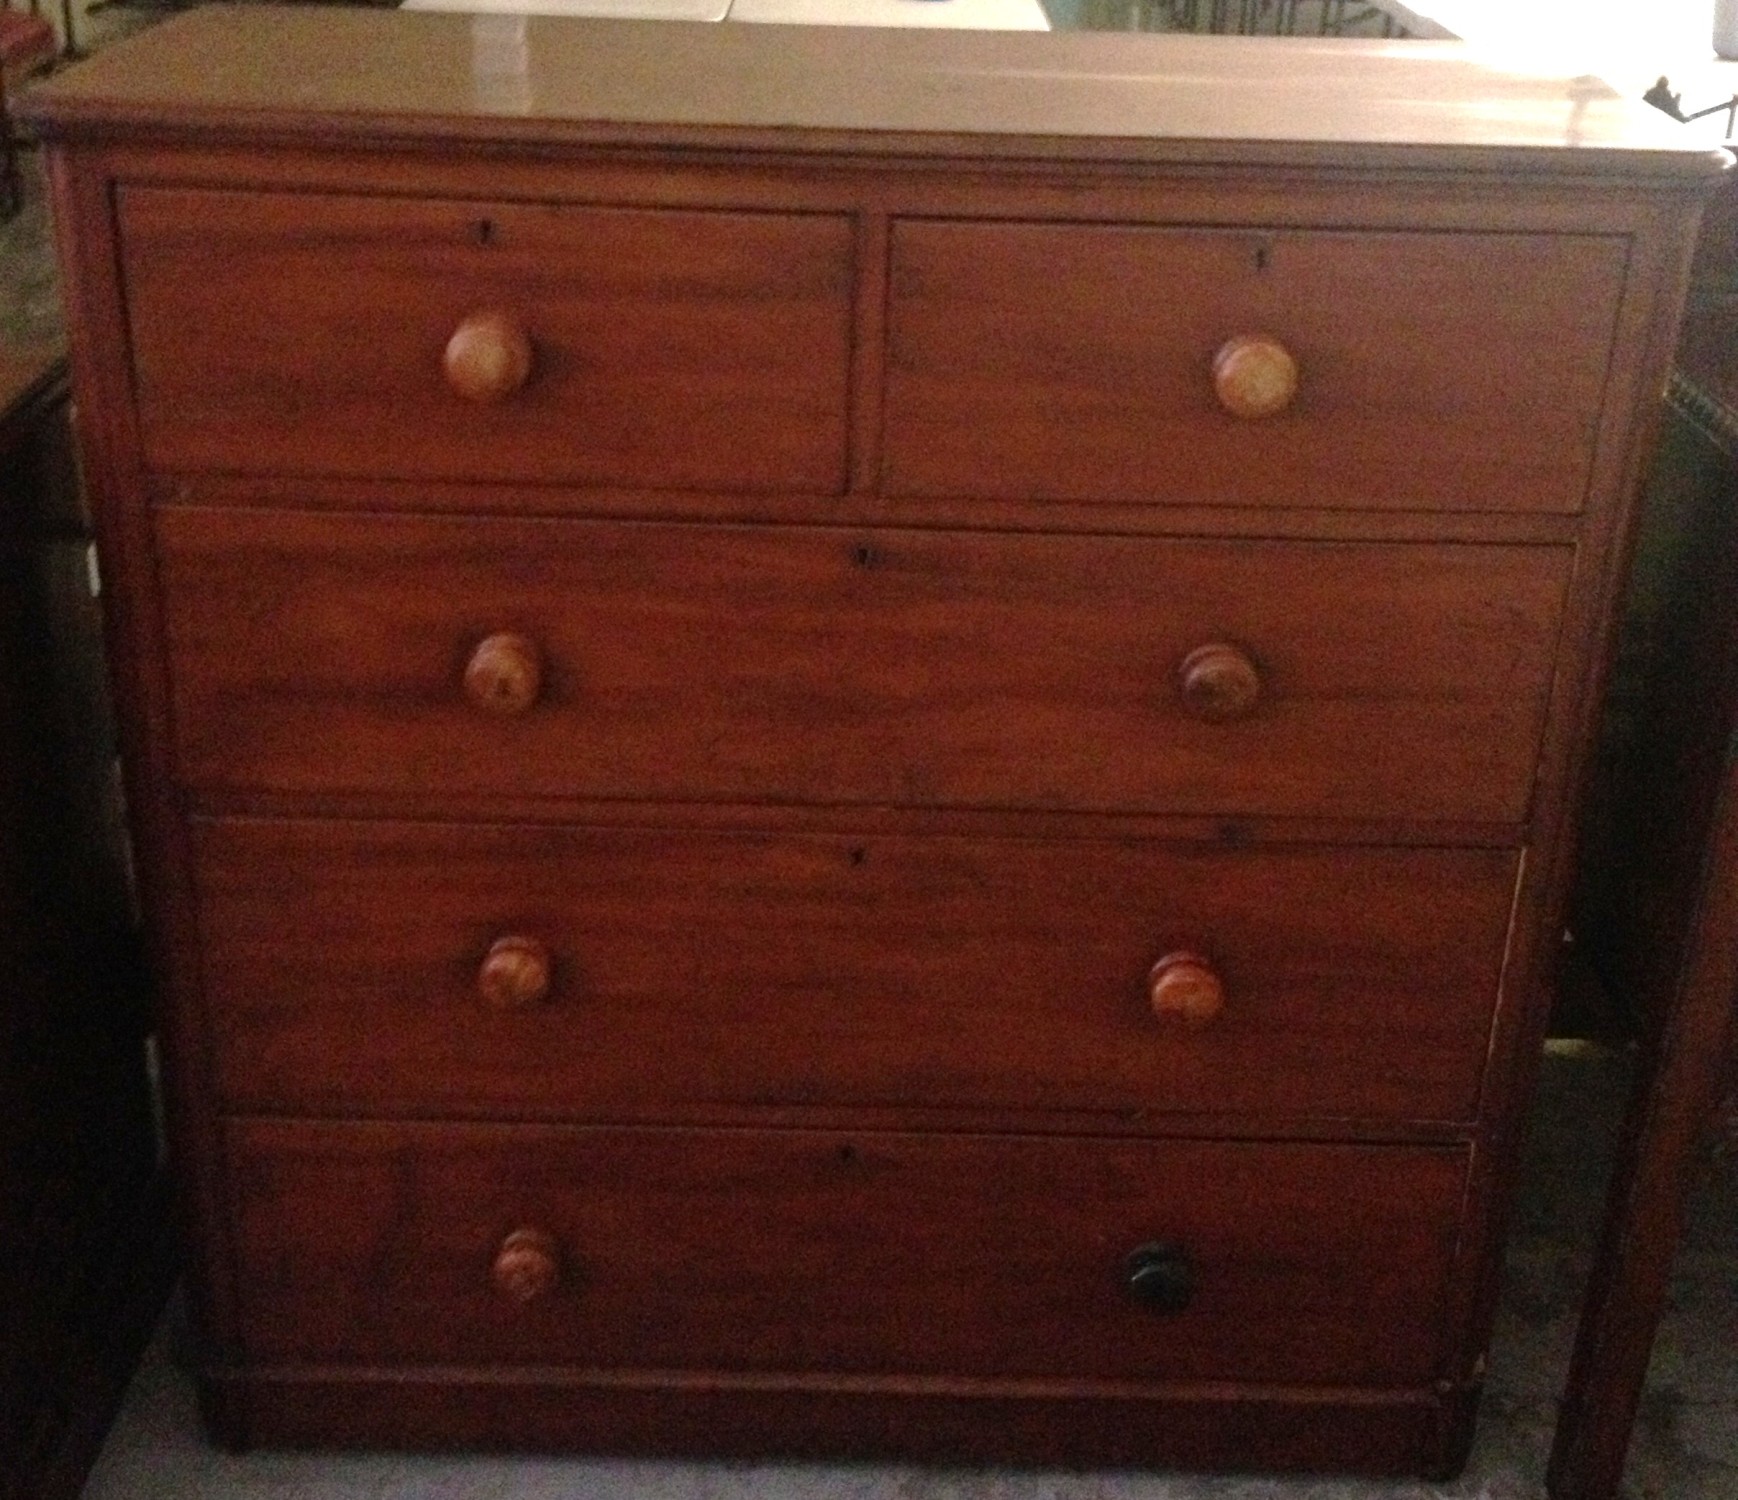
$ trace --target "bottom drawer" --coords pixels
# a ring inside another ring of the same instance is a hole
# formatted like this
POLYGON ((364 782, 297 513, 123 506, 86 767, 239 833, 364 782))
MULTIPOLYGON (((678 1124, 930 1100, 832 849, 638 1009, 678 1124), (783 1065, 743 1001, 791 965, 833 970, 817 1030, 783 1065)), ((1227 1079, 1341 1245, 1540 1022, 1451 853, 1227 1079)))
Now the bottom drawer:
POLYGON ((838 1132, 351 1123, 240 1119, 228 1127, 244 1344, 250 1362, 563 1365, 648 1370, 920 1375, 1417 1386, 1434 1378, 1468 1157, 1461 1148, 838 1132))

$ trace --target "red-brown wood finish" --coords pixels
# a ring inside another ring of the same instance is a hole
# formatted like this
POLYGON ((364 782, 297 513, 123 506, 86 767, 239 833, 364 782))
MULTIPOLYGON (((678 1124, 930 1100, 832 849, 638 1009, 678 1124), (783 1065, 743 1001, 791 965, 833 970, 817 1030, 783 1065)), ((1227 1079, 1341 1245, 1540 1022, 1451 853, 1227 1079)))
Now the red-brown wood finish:
POLYGON ((1305 816, 1429 817, 1518 823, 1525 819, 1571 556, 1565 548, 1315 545, 843 528, 705 527, 324 516, 166 507, 157 516, 182 778, 195 787, 308 793, 405 790, 465 795, 504 788, 545 795, 1305 816), (469 676, 479 641, 508 632, 544 663, 538 704, 509 718, 475 707, 469 676), (1194 651, 1229 636, 1260 664, 1262 700, 1242 717, 1203 712, 1187 675, 1194 651))
MULTIPOLYGON (((186 835, 172 782, 162 771, 167 734, 167 700, 148 513, 132 501, 145 490, 130 383, 124 364, 114 357, 126 310, 113 257, 85 255, 80 247, 114 241, 113 197, 102 173, 82 173, 65 157, 49 154, 46 160, 55 206, 53 217, 68 328, 81 464, 100 559, 105 637, 147 953, 157 982, 164 1105, 176 1194, 190 1331, 210 1364, 233 1358, 235 1333, 230 1235, 223 1210, 217 1103, 204 1083, 202 1021, 190 999, 197 994, 198 943, 186 835)), ((215 1420, 212 1386, 200 1384, 201 1408, 215 1420)))
POLYGON ((1161 1024, 1200 1027, 1216 1022, 1224 1012, 1226 1001, 1226 980, 1209 956, 1182 948, 1165 954, 1155 962, 1148 976, 1148 997, 1154 1016, 1161 1024))
POLYGON ((531 339, 520 320, 508 313, 488 311, 470 314, 456 327, 443 352, 443 372, 450 388, 460 397, 483 404, 502 401, 522 390, 536 366, 536 352, 531 339))
POLYGON ((30 107, 51 144, 149 912, 169 983, 165 1017, 208 1415, 225 1438, 1447 1472, 1470 1439, 1510 1175, 1563 900, 1574 798, 1699 195, 1713 167, 1584 85, 1417 64, 1392 48, 1313 49, 1254 89, 1243 52, 1158 42, 528 22, 529 113, 475 88, 464 18, 285 14, 196 13, 54 84, 30 107), (1265 352, 1251 415, 1226 410, 1213 361, 1236 339, 1265 352))
POLYGON ((135 383, 145 459, 155 467, 227 471, 838 491, 844 481, 852 226, 843 216, 635 210, 590 206, 127 188, 119 207, 135 383), (487 401, 453 389, 454 339, 480 314, 498 342, 517 334, 527 346, 509 353, 487 401))
POLYGON ((218 1089, 235 1109, 609 1118, 794 1105, 1074 1113, 1150 1130, 1182 1114, 1467 1122, 1475 1117, 1518 862, 1510 850, 1271 848, 1241 851, 1146 840, 779 835, 683 830, 226 820, 198 825, 198 873, 218 1089), (1210 1029, 1171 1031, 1151 1012, 1150 970, 1158 959, 1190 946, 1210 956, 1232 997, 1210 1029), (477 969, 502 941, 537 943, 551 955, 544 1003, 504 1011, 477 995, 477 969))
POLYGON ((1444 1274, 1453 1249, 1467 1162, 1462 1149, 867 1132, 630 1130, 252 1120, 229 1131, 250 1355, 266 1363, 524 1365, 569 1363, 629 1370, 1100 1381, 1318 1383, 1399 1388, 1428 1384, 1436 1367, 1444 1274), (1154 1239, 1176 1242, 1194 1269, 1187 1305, 1172 1313, 1142 1304, 1127 1288, 1128 1253, 1154 1239), (501 1296, 496 1286, 502 1238, 528 1224, 560 1253, 543 1296, 501 1296))
POLYGON ((1296 359, 1282 342, 1265 334, 1238 334, 1227 340, 1215 353, 1211 364, 1215 393, 1222 407, 1231 415, 1245 420, 1257 420, 1283 413, 1295 399, 1299 373, 1296 359))
POLYGON ((561 1285, 563 1268, 560 1244, 547 1230, 522 1227, 509 1233, 495 1253, 490 1270, 495 1291, 513 1303, 527 1303, 551 1297, 561 1285))
POLYGON ((493 940, 478 969, 476 987, 482 1001, 498 1010, 519 1009, 540 1004, 549 998, 553 982, 554 959, 545 943, 539 938, 518 934, 509 934, 493 940))
POLYGON ((1023 1465, 1039 1452, 1066 1468, 1150 1466, 1158 1432, 1170 1465, 1204 1469, 1339 1471, 1351 1463, 1372 1474, 1407 1474, 1438 1445, 1435 1392, 1405 1389, 1097 1384, 1053 1381, 891 1380, 874 1387, 843 1379, 618 1372, 565 1367, 553 1369, 262 1368, 215 1372, 208 1381, 216 1420, 246 1443, 277 1447, 382 1446, 428 1450, 544 1450, 602 1441, 618 1452, 757 1460, 772 1452, 813 1458, 1023 1465))
POLYGON ((894 226, 887 407, 887 486, 892 493, 1317 507, 1578 511, 1583 502, 1627 250, 1617 237, 1191 229, 913 222, 894 226), (1232 395, 1227 375, 1257 376, 1250 341, 1231 364, 1217 363, 1227 344, 1254 333, 1295 361, 1295 393, 1232 395))

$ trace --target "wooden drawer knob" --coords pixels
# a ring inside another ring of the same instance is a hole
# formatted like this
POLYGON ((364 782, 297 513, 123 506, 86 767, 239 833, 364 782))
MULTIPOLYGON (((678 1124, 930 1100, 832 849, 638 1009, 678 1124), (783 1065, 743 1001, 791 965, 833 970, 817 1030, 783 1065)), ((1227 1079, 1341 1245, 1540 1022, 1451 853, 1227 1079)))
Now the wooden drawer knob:
POLYGON ((1149 974, 1149 998, 1153 1014, 1161 1020, 1175 1020, 1191 1025, 1204 1025, 1215 1019, 1223 1009, 1225 998, 1223 983, 1208 959, 1192 951, 1180 950, 1164 955, 1154 964, 1149 974))
POLYGON ((1241 718, 1253 711, 1261 695, 1262 684, 1259 669, 1247 652, 1234 644, 1213 641, 1192 650, 1178 666, 1178 688, 1188 709, 1198 718, 1216 722, 1241 718))
POLYGON ((540 652, 532 641, 518 634, 498 633, 487 637, 478 644, 467 661, 463 681, 465 695, 474 706, 486 712, 506 716, 523 714, 538 702, 542 685, 542 664, 540 652))
POLYGON ((492 1281, 502 1294, 518 1302, 529 1302, 550 1292, 560 1279, 560 1257, 558 1245, 553 1236, 539 1229, 521 1228, 508 1234, 496 1252, 492 1267, 492 1281))
POLYGON ((1294 398, 1298 383, 1298 367, 1292 355, 1280 342, 1264 334, 1242 334, 1229 339, 1217 350, 1212 367, 1215 392, 1224 409, 1238 418, 1255 419, 1271 416, 1285 410, 1294 398))
POLYGON ((473 402, 493 404, 522 389, 530 377, 534 357, 532 341, 523 326, 504 312, 477 312, 464 319, 450 337, 445 348, 443 367, 448 386, 458 395, 473 402))
POLYGON ((1191 1300, 1195 1286, 1196 1274, 1192 1260, 1182 1246, 1169 1242, 1151 1242, 1137 1247, 1126 1257, 1124 1266, 1125 1284, 1131 1298, 1159 1312, 1174 1313, 1183 1311, 1191 1300))
POLYGON ((547 998, 551 987, 552 961, 548 947, 535 937, 508 934, 496 940, 489 949, 479 969, 477 983, 479 992, 486 1003, 497 1010, 518 1009, 538 1004, 547 998))

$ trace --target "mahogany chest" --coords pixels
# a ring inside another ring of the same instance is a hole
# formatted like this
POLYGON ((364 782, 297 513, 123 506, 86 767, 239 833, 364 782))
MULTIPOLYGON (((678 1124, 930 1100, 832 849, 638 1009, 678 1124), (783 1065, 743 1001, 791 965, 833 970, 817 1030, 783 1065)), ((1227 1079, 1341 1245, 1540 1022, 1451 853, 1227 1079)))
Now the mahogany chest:
POLYGON ((1447 1472, 1462 1459, 1479 1386, 1510 1173, 1558 937, 1576 783, 1700 195, 1716 170, 1595 86, 1486 70, 1457 49, 1157 38, 927 35, 246 9, 198 12, 65 76, 28 106, 49 141, 145 881, 157 947, 209 1413, 229 1441, 492 1445, 1447 1472))

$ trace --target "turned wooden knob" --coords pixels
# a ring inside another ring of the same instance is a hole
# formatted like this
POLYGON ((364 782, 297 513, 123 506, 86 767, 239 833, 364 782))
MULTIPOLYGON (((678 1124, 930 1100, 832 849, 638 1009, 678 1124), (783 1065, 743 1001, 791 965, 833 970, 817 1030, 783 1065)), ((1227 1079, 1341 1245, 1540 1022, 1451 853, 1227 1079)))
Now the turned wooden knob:
POLYGON ((529 1302, 546 1294, 554 1288, 560 1277, 560 1261, 559 1248, 553 1236, 542 1230, 522 1227, 508 1234, 496 1252, 492 1267, 492 1278, 495 1286, 504 1295, 518 1302, 529 1302))
POLYGON ((1217 350, 1212 367, 1215 392, 1224 409, 1238 418, 1253 419, 1271 416, 1289 407, 1296 393, 1299 373, 1296 361, 1283 344, 1265 334, 1242 334, 1229 339, 1217 350))
POLYGON ((1213 1020, 1224 1007, 1224 985, 1209 960, 1196 952, 1180 950, 1164 955, 1154 964, 1149 975, 1149 998, 1153 1014, 1161 1020, 1177 1020, 1192 1025, 1203 1025, 1213 1020))
POLYGON ((1178 666, 1178 687, 1185 704, 1196 717, 1211 721, 1224 721, 1244 717, 1253 710, 1260 698, 1262 686, 1259 670, 1249 654, 1234 644, 1213 641, 1192 650, 1178 666))
POLYGON ((489 949, 478 971, 477 985, 484 1002, 497 1009, 518 1009, 538 1004, 549 996, 552 976, 552 959, 548 947, 535 937, 508 934, 496 940, 489 949))
POLYGON ((481 404, 503 400, 523 387, 531 375, 534 347, 527 332, 519 322, 503 312, 489 311, 470 314, 451 335, 444 351, 443 369, 450 388, 461 397, 481 404))
POLYGON ((542 683, 542 665, 540 652, 534 643, 525 637, 514 633, 498 633, 485 638, 474 649, 465 668, 463 682, 465 694, 472 704, 483 711, 506 716, 525 713, 539 700, 542 683))

